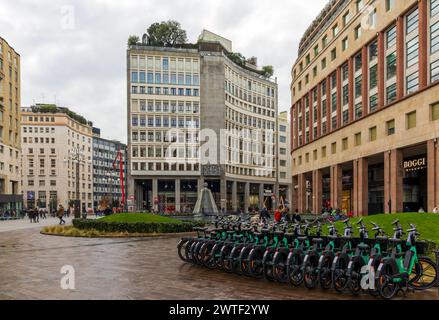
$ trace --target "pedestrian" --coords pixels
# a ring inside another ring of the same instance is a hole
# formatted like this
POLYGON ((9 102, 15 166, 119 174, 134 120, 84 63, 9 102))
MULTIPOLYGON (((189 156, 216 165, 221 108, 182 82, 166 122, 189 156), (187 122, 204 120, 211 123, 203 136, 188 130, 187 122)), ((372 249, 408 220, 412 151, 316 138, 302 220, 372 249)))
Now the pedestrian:
POLYGON ((39 213, 37 208, 35 207, 33 210, 33 219, 34 223, 39 223, 39 213))
POLYGON ((33 221, 33 213, 32 209, 28 209, 27 212, 28 217, 30 221, 31 224, 33 221))
POLYGON ((57 212, 57 216, 60 220, 59 224, 61 225, 65 224, 65 222, 63 218, 64 214, 64 209, 62 205, 60 203, 59 208, 57 212))
POLYGON ((279 223, 281 220, 282 216, 280 210, 280 208, 276 208, 275 212, 274 213, 274 218, 276 223, 279 223))

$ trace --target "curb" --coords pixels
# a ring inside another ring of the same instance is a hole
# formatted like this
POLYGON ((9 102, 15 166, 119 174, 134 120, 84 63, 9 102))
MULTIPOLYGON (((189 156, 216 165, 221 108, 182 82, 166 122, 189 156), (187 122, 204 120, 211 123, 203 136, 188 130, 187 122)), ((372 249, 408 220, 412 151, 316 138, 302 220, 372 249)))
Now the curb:
POLYGON ((48 236, 58 237, 73 238, 99 239, 122 239, 127 238, 125 239, 134 238, 154 238, 165 237, 172 238, 177 237, 192 236, 196 233, 193 232, 179 233, 174 233, 152 234, 147 234, 134 236, 130 235, 126 235, 110 236, 111 235, 104 236, 106 235, 98 236, 72 236, 61 234, 48 233, 46 232, 40 231, 40 234, 48 236))

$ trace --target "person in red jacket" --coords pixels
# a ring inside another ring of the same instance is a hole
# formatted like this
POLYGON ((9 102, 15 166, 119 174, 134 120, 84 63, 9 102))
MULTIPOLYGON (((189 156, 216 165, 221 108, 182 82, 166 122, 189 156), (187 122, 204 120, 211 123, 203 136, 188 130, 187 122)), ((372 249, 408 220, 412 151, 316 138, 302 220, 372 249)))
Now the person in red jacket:
POLYGON ((275 222, 278 223, 282 220, 281 219, 282 216, 279 208, 278 207, 275 211, 274 216, 275 222))

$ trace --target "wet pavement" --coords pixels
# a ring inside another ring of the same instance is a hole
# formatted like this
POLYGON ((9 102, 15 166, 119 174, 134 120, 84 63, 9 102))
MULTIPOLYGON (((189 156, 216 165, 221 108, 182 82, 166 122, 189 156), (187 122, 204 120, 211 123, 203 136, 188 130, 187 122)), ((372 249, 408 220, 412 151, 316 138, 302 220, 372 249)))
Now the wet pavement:
MULTIPOLYGON (((349 294, 338 294, 334 292, 310 291, 303 288, 296 288, 247 278, 212 270, 208 270, 182 262, 178 257, 176 248, 179 238, 175 237, 139 239, 89 239, 46 236, 39 233, 40 228, 0 232, 0 299, 168 299, 242 299, 246 300, 255 299, 370 299, 368 295, 354 297, 349 294), (72 265, 75 271, 75 290, 62 290, 60 284, 62 276, 60 269, 66 265, 72 265)), ((406 299, 439 299, 439 291, 435 289, 424 293, 410 293, 406 299)))

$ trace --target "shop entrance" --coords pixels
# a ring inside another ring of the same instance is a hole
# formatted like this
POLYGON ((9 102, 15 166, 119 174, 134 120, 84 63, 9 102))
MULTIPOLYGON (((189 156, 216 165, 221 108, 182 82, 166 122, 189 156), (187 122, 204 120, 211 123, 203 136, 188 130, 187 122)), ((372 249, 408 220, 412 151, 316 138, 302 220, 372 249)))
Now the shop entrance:
POLYGON ((420 154, 422 155, 404 158, 403 169, 404 170, 403 179, 404 188, 403 205, 404 212, 418 212, 420 209, 427 210, 427 199, 428 189, 427 182, 428 178, 427 173, 427 154, 420 154))

